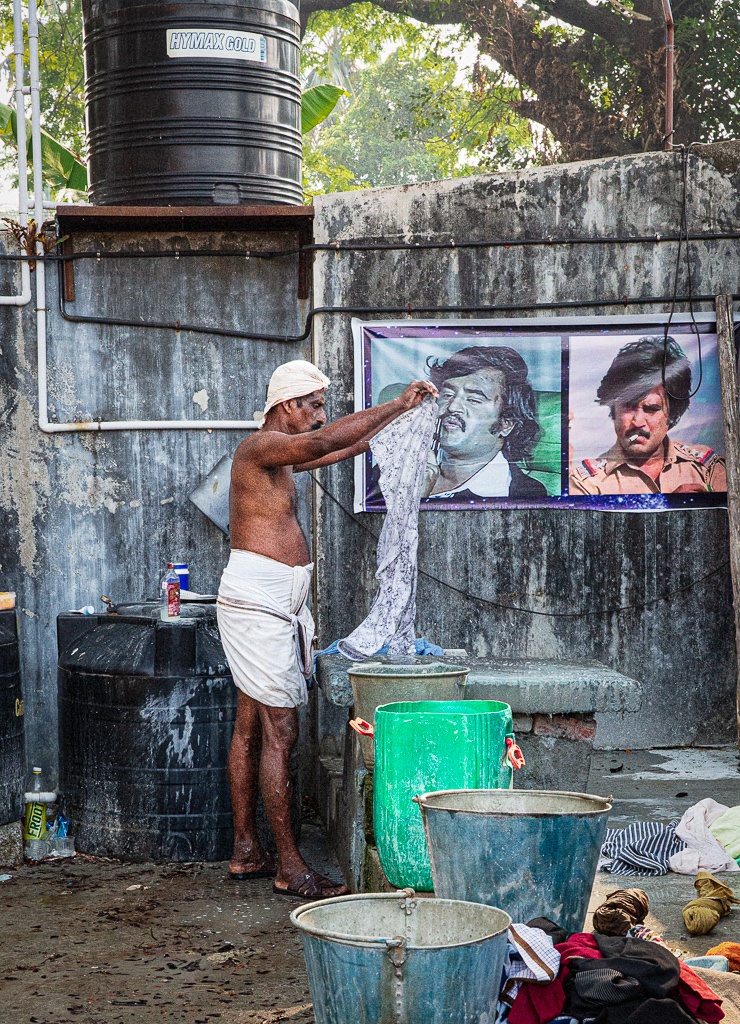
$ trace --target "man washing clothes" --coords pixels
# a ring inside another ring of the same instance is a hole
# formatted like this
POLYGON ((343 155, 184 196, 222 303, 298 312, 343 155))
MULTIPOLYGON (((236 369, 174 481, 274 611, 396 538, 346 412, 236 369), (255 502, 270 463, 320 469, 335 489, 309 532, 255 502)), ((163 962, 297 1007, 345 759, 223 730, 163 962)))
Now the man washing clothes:
POLYGON ((323 467, 368 451, 370 439, 399 415, 417 406, 427 394, 437 398, 436 388, 428 381, 414 381, 396 398, 377 407, 351 414, 327 426, 324 405, 329 379, 310 363, 298 359, 277 368, 270 379, 262 428, 239 445, 233 461, 230 496, 231 557, 221 579, 218 600, 218 622, 222 641, 238 692, 237 715, 228 761, 228 769, 234 824, 234 848, 229 870, 233 878, 274 877, 274 892, 312 901, 348 893, 348 888, 325 877, 309 867, 300 854, 292 831, 289 758, 298 736, 298 707, 307 702, 306 678, 311 678, 314 623, 307 602, 312 570, 308 545, 296 517, 297 495, 292 473, 323 467), (277 860, 264 850, 257 839, 255 817, 258 789, 262 792, 265 810, 276 840, 277 860))

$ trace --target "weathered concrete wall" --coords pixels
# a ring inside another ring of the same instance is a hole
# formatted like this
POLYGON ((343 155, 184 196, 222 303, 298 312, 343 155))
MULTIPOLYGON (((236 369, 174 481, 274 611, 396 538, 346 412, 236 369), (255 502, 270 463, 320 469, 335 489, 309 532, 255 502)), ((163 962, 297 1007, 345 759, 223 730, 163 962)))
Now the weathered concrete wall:
MULTIPOLYGON (((632 747, 729 741, 734 735, 735 661, 725 510, 709 510, 646 514, 601 513, 554 510, 423 512, 420 518, 420 568, 475 596, 466 598, 421 575, 419 582, 417 631, 445 647, 465 647, 478 656, 595 658, 644 683, 643 709, 629 732, 616 715, 600 715, 597 743, 632 747), (492 608, 474 598, 531 608, 537 614, 492 608), (642 607, 662 594, 682 589, 673 599, 642 607), (601 608, 628 605, 626 612, 602 614, 601 608)), ((323 197, 316 200, 315 241, 437 241, 558 236, 675 234, 678 229, 681 205, 680 156, 657 154, 323 197)), ((672 293, 675 244, 619 244, 607 246, 343 253, 318 255, 315 270, 315 304, 353 306, 497 304, 599 299, 625 295, 666 295, 672 293)), ((317 490, 319 636, 322 645, 348 633, 366 615, 373 591, 375 541, 329 498, 317 490)), ((707 159, 691 158, 688 194, 689 229, 704 232, 740 228, 737 159, 722 163, 723 173, 707 159)), ((353 360, 349 316, 321 316, 315 331, 315 360, 333 379, 328 405, 333 418, 353 410, 353 360)), ((695 294, 739 291, 740 256, 737 241, 692 242, 695 294)), ((352 507, 352 466, 342 464, 321 472, 321 481, 347 510, 352 507)), ((377 533, 382 517, 366 514, 357 518, 377 533)), ((624 313, 624 306, 603 308, 603 314, 624 313)), ((682 270, 678 293, 687 291, 682 270)), ((634 312, 662 312, 653 305, 634 312)))
MULTIPOLYGON (((169 559, 190 562, 192 589, 213 594, 228 556, 228 539, 188 499, 188 494, 224 454, 233 452, 245 433, 236 431, 143 431, 45 435, 38 429, 35 316, 30 305, 22 311, 0 308, 0 590, 18 591, 29 762, 41 764, 54 779, 57 746, 55 625, 57 613, 91 603, 100 608, 101 593, 119 602, 157 596, 159 579, 169 559)), ((206 335, 68 323, 59 316, 56 273, 48 272, 50 419, 249 419, 264 403, 265 385, 273 368, 284 360, 308 356, 308 345, 251 342, 206 335)), ((300 333, 308 304, 297 302, 297 257, 269 261, 226 257, 76 263, 73 313, 186 322, 253 331, 300 333)), ((111 234, 75 238, 75 249, 147 248, 296 248, 296 234, 170 233, 157 235, 111 234)), ((11 291, 18 277, 13 265, 1 264, 0 291, 11 291)), ((300 512, 306 529, 310 529, 310 510, 304 501, 300 512)))

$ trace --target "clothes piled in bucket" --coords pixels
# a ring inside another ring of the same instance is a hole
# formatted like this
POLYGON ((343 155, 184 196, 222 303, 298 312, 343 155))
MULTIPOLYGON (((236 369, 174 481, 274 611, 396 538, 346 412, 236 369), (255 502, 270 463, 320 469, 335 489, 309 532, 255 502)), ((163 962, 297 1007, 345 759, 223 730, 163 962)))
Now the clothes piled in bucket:
POLYGON ((512 924, 507 933, 507 941, 496 1021, 501 1022, 506 1020, 520 987, 525 980, 546 983, 554 981, 558 974, 560 963, 560 954, 554 947, 552 937, 540 928, 521 924, 512 924))
POLYGON ((669 872, 671 856, 683 849, 686 844, 676 836, 676 829, 679 819, 674 819, 667 825, 658 822, 642 821, 635 822, 624 829, 608 829, 601 852, 597 870, 602 870, 621 875, 659 876, 669 872))
MULTIPOLYGON (((511 1024, 549 1024, 560 1020, 592 1021, 596 1024, 689 1024, 696 1021, 719 1022, 724 1016, 719 997, 697 974, 679 960, 662 944, 630 936, 609 936, 575 933, 564 942, 549 946, 545 932, 534 940, 531 927, 514 924, 509 933, 510 939, 527 939, 529 960, 533 955, 542 963, 527 976, 522 967, 516 979, 516 993, 510 1008, 504 997, 511 989, 512 974, 505 973, 496 1021, 511 1024), (544 980, 547 964, 551 965, 557 953, 561 959, 557 976, 550 983, 544 980)), ((526 963, 521 946, 512 941, 506 964, 517 964, 517 956, 526 963)))

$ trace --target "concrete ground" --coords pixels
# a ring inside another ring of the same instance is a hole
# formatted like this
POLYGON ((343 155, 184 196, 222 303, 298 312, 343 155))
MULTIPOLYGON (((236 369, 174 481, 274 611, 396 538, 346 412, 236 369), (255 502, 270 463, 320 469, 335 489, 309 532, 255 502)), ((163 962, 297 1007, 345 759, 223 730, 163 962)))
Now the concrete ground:
MULTIPOLYGON (((302 902, 273 894, 271 879, 238 883, 227 878, 227 864, 125 864, 100 858, 78 856, 71 860, 23 866, 0 885, 0 1024, 146 1024, 170 1020, 182 1024, 268 1024, 284 1020, 307 1024, 314 1021, 303 957, 296 929, 289 922, 289 912, 302 902)), ((301 850, 312 865, 339 878, 325 839, 314 824, 303 827, 301 850)))
MULTIPOLYGON (((237 884, 226 877, 227 864, 136 865, 79 856, 73 860, 23 866, 0 885, 0 1024, 147 1024, 170 1020, 182 1024, 268 1024, 284 1020, 307 1024, 314 1022, 300 940, 288 917, 298 902, 272 894, 270 879, 237 884)), ((668 821, 706 795, 731 805, 740 804, 740 782, 736 751, 725 748, 711 751, 682 750, 601 753, 594 755, 589 791, 614 795, 613 826, 620 827, 638 818, 668 821)), ((670 874, 655 879, 598 874, 592 893, 591 911, 615 888, 637 886, 647 891, 652 909, 648 922, 672 945, 698 955, 722 941, 740 941, 740 906, 722 919, 709 936, 691 939, 683 926, 680 908, 694 896, 693 877, 670 874)), ((310 864, 339 878, 326 838, 315 823, 303 828, 302 847, 310 864)), ((740 897, 740 872, 723 875, 740 897)))
MULTIPOLYGON (((667 823, 681 816, 693 804, 707 797, 730 806, 740 805, 740 775, 738 751, 736 747, 684 748, 635 751, 608 751, 595 753, 592 757, 588 792, 613 797, 613 808, 608 827, 623 827, 636 820, 653 820, 667 823)), ((589 908, 591 912, 616 888, 638 887, 647 892, 650 902, 650 916, 647 923, 662 934, 669 944, 700 955, 723 941, 740 942, 740 906, 721 920, 709 935, 692 938, 686 931, 681 914, 682 907, 696 896, 694 877, 672 873, 660 877, 626 876, 599 873, 596 877, 589 908)), ((719 875, 740 897, 740 872, 719 875)), ((590 915, 586 926, 590 931, 590 915)))

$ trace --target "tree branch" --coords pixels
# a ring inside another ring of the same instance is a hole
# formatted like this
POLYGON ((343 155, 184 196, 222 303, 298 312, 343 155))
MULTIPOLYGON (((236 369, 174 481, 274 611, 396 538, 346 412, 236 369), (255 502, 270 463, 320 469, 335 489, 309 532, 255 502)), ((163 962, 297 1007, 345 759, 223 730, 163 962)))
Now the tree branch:
MULTIPOLYGON (((647 12, 653 21, 630 23, 614 12, 592 7, 583 0, 533 0, 541 7, 570 24, 595 32, 620 49, 624 56, 639 66, 639 95, 632 106, 647 111, 647 131, 631 139, 633 124, 621 114, 598 109, 576 68, 589 62, 589 52, 582 42, 557 40, 551 31, 541 29, 540 18, 529 9, 522 9, 515 0, 372 0, 389 13, 406 15, 429 24, 462 24, 478 35, 480 52, 490 57, 535 98, 522 97, 506 104, 520 116, 531 118, 549 129, 561 145, 565 159, 578 160, 637 152, 660 141, 661 134, 654 124, 661 90, 659 68, 663 48, 656 44, 656 33, 662 44, 663 24, 661 0, 636 0, 635 8, 647 12)), ((350 5, 348 0, 302 0, 302 18, 315 10, 337 10, 350 5)))
MULTIPOLYGON (((635 39, 635 23, 604 5, 593 7, 581 0, 532 0, 533 4, 547 15, 567 24, 598 36, 620 49, 632 49, 635 39)), ((639 30, 644 32, 644 27, 639 30)))

